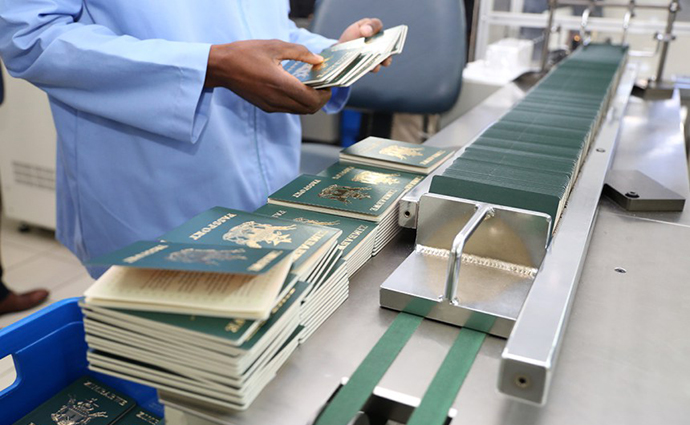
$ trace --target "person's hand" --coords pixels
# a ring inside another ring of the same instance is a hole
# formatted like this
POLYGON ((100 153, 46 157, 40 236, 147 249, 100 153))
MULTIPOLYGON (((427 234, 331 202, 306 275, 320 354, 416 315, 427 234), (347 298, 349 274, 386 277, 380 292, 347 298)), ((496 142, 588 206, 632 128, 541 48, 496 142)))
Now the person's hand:
POLYGON ((205 87, 225 87, 266 112, 284 112, 300 114, 314 114, 327 103, 331 95, 331 89, 316 90, 305 85, 284 70, 281 64, 281 60, 296 60, 315 65, 323 62, 323 58, 310 52, 305 46, 276 40, 250 40, 211 46, 208 64, 205 87))
MULTIPOLYGON (((370 37, 378 33, 383 29, 383 25, 380 19, 376 18, 364 18, 350 25, 342 34, 339 39, 339 43, 342 43, 364 37, 370 37)), ((388 67, 392 62, 392 58, 388 57, 378 66, 371 71, 375 73, 379 71, 381 65, 388 67)))

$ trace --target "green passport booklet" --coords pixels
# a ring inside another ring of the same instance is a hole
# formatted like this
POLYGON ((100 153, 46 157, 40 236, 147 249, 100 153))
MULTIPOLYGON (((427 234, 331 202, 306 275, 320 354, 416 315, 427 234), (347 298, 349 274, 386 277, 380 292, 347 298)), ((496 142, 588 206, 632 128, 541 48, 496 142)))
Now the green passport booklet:
POLYGON ((476 160, 472 160, 461 157, 456 159, 443 174, 449 174, 455 172, 468 173, 475 174, 480 176, 493 177, 531 184, 547 186, 557 188, 566 188, 569 184, 570 180, 570 176, 565 174, 508 165, 476 160))
POLYGON ((369 137, 340 152, 340 161, 346 162, 371 165, 385 168, 424 174, 429 174, 455 152, 449 149, 441 149, 428 146, 408 143, 376 137, 369 137))
POLYGON ((398 171, 393 171, 388 169, 358 164, 357 165, 339 162, 329 167, 316 175, 321 176, 328 177, 345 182, 352 183, 365 183, 377 186, 392 187, 398 188, 405 192, 410 190, 424 179, 424 176, 417 174, 398 171))
POLYGON ((86 376, 80 378, 44 403, 23 418, 18 421, 13 425, 77 425, 81 424, 96 425, 109 425, 113 424, 126 413, 136 405, 135 401, 124 394, 120 393, 90 377, 86 376))
POLYGON ((310 85, 316 88, 339 86, 346 87, 351 85, 370 71, 389 56, 401 53, 406 39, 407 28, 404 24, 393 28, 389 28, 371 37, 358 39, 343 43, 339 43, 324 50, 321 55, 327 58, 336 52, 345 51, 357 54, 355 59, 346 66, 339 68, 337 72, 330 73, 323 82, 310 85))
POLYGON ((350 50, 341 50, 325 49, 319 54, 324 58, 324 62, 315 66, 300 61, 292 60, 286 61, 283 65, 284 69, 303 83, 308 85, 312 85, 326 81, 329 77, 341 72, 358 57, 358 52, 350 50))
POLYGON ((323 213, 332 214, 369 221, 379 222, 391 212, 397 204, 398 199, 403 193, 401 189, 372 185, 364 183, 350 183, 326 177, 310 175, 301 175, 269 197, 269 204, 299 208, 323 213))
POLYGON ((490 180, 472 176, 458 176, 441 175, 433 177, 430 192, 455 197, 534 211, 543 212, 550 215, 554 221, 559 217, 562 201, 562 195, 541 187, 537 188, 535 185, 505 180, 490 180))
POLYGON ((273 248, 250 248, 239 245, 227 246, 161 242, 138 242, 126 248, 95 260, 93 264, 115 264, 85 292, 86 303, 104 307, 122 308, 183 314, 192 314, 233 318, 266 319, 290 270, 292 251, 273 248))
POLYGON ((330 227, 340 229, 342 232, 338 240, 338 248, 342 250, 343 254, 343 258, 348 259, 355 248, 371 234, 376 228, 374 224, 368 221, 359 220, 295 208, 267 204, 256 210, 255 213, 268 216, 290 220, 298 222, 330 227))
MULTIPOLYGON (((191 349, 195 347, 203 347, 212 351, 226 353, 230 356, 242 356, 255 347, 263 337, 271 337, 286 317, 286 314, 294 303, 299 303, 310 288, 309 283, 298 282, 273 306, 269 319, 264 321, 236 319, 225 319, 202 316, 189 316, 150 312, 94 308, 80 302, 87 319, 97 320, 122 329, 128 330, 133 338, 143 336, 149 340, 164 339, 164 344, 173 346, 179 344, 187 346, 191 349)), ((92 333, 89 328, 86 333, 92 333)))
POLYGON ((289 259, 292 253, 290 250, 273 248, 250 248, 236 244, 232 246, 227 245, 205 244, 201 245, 189 243, 144 241, 140 241, 114 252, 89 261, 89 265, 110 266, 114 265, 147 269, 159 269, 183 271, 196 271, 256 275, 264 273, 285 259, 289 259))
POLYGON ((334 245, 340 234, 339 230, 315 226, 305 223, 300 223, 222 207, 215 207, 198 215, 162 236, 161 240, 173 242, 185 242, 193 244, 237 245, 255 249, 286 249, 294 251, 292 258, 292 272, 298 275, 300 279, 305 279, 334 245))
POLYGON ((577 162, 581 155, 581 149, 569 146, 556 146, 545 143, 537 143, 530 141, 526 141, 510 140, 506 138, 494 138, 485 136, 481 136, 467 148, 477 149, 481 148, 492 149, 505 149, 556 157, 566 159, 570 159, 577 162))
POLYGON ((514 150, 506 150, 490 149, 479 146, 474 148, 471 144, 463 153, 461 158, 473 160, 484 161, 502 165, 512 166, 565 174, 570 178, 575 173, 577 165, 577 161, 573 159, 566 159, 514 150))

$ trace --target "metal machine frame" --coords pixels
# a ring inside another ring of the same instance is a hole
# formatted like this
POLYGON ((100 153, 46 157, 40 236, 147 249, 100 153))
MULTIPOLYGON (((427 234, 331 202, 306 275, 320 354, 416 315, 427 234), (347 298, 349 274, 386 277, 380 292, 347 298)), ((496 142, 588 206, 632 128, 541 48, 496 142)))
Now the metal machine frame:
MULTIPOLYGON (((535 282, 528 302, 537 305, 532 295, 568 297, 568 316, 538 331, 535 349, 546 351, 549 339, 542 337, 557 329, 559 333, 558 350, 558 364, 550 362, 551 386, 548 403, 542 406, 518 402, 495 390, 497 381, 509 377, 511 382, 520 376, 508 376, 501 369, 506 344, 515 342, 491 336, 487 337, 452 407, 458 411, 452 424, 518 424, 553 423, 572 425, 611 419, 632 424, 656 422, 682 423, 690 412, 684 385, 690 375, 690 365, 683 354, 690 349, 689 339, 677 337, 685 333, 690 314, 683 304, 688 295, 686 258, 690 248, 690 213, 630 213, 605 198, 598 199, 597 217, 584 264, 579 261, 578 248, 571 246, 569 268, 583 267, 576 298, 565 269, 557 287, 549 288, 547 282, 535 282)), ((343 376, 350 376, 395 318, 396 312, 378 307, 380 286, 415 249, 414 231, 404 231, 351 279, 350 297, 305 345, 301 346, 247 411, 213 412, 206 406, 161 394, 170 421, 185 412, 179 423, 261 425, 266 424, 303 425, 309 422, 338 387, 343 376)), ((680 195, 690 197, 684 141, 681 130, 678 92, 671 100, 652 100, 635 97, 630 98, 611 170, 638 169, 680 195)), ((420 400, 458 334, 458 328, 425 319, 378 385, 382 388, 420 400)), ((525 96, 518 84, 509 84, 431 138, 427 145, 442 148, 462 148, 525 96)), ((604 161, 605 152, 596 152, 613 118, 624 114, 615 103, 583 170, 585 176, 593 161, 604 161)), ((544 261, 543 269, 567 248, 562 222, 544 261)), ((575 222, 572 201, 563 218, 575 222)), ((416 210, 411 211, 406 221, 414 228, 416 210)), ((544 314, 556 315, 559 311, 556 305, 544 314)), ((514 329, 529 330, 521 320, 514 329)), ((509 353, 518 354, 513 345, 509 353)))
MULTIPOLYGON (((572 192, 557 229, 541 261, 535 262, 530 266, 540 268, 533 278, 505 284, 505 274, 499 270, 487 271, 487 262, 482 267, 486 270, 480 275, 469 266, 467 276, 471 283, 464 302, 461 288, 459 302, 453 301, 453 285, 446 285, 447 290, 443 299, 424 316, 444 322, 460 325, 470 317, 466 311, 474 311, 497 318, 489 333, 508 338, 502 357, 498 387, 501 392, 521 400, 539 404, 545 403, 564 332, 597 215, 597 208, 607 173, 611 165, 621 123, 635 81, 636 65, 628 65, 622 77, 608 112, 572 192), (515 297, 516 287, 527 293, 525 298, 515 297), (499 300, 508 299, 509 308, 499 300), (506 311, 516 312, 514 320, 506 311)), ((381 287, 381 306, 420 314, 420 309, 406 306, 427 303, 435 293, 429 291, 429 283, 410 283, 401 277, 422 275, 431 276, 427 281, 439 280, 420 258, 420 245, 433 238, 426 233, 443 234, 437 217, 449 217, 450 222, 463 215, 452 209, 452 198, 447 200, 431 213, 437 220, 425 220, 429 210, 427 196, 430 178, 402 199, 399 222, 406 227, 415 227, 418 233, 415 251, 381 287)), ((471 218, 464 219, 466 225, 453 243, 454 253, 462 248, 464 242, 479 225, 489 210, 500 208, 483 205, 471 218)), ((494 240, 482 253, 482 257, 505 261, 494 240)), ((534 246, 535 235, 522 232, 512 247, 534 246)), ((453 264, 453 253, 448 270, 447 282, 454 281, 458 270, 453 264)), ((503 230, 500 237, 504 238, 511 232, 503 230)), ((457 200, 456 203, 467 205, 466 201, 457 200)))
MULTIPOLYGON (((622 40, 621 44, 625 44, 630 27, 630 23, 637 9, 655 9, 668 10, 667 22, 663 32, 659 31, 655 32, 654 38, 657 42, 656 50, 650 55, 653 56, 660 51, 660 55, 656 73, 653 82, 659 84, 663 82, 663 74, 670 44, 675 38, 673 31, 677 13, 681 9, 678 0, 671 0, 667 6, 651 4, 640 4, 633 0, 626 2, 612 2, 597 0, 548 0, 549 11, 547 24, 544 29, 544 40, 541 58, 541 69, 543 73, 547 70, 549 51, 549 43, 553 30, 556 9, 560 6, 587 6, 581 17, 580 30, 580 38, 584 45, 590 44, 591 38, 589 29, 590 21, 590 15, 595 7, 620 8, 626 8, 622 26, 622 40)), ((644 56, 646 52, 630 52, 635 56, 644 56)))
POLYGON ((653 82, 662 83, 670 43, 679 35, 686 36, 690 35, 690 22, 676 22, 677 13, 680 9, 678 0, 670 0, 666 6, 641 2, 634 0, 625 1, 577 0, 548 0, 548 14, 522 13, 523 0, 511 0, 511 11, 494 11, 494 0, 484 0, 475 2, 474 21, 470 41, 470 61, 482 58, 489 42, 489 30, 492 25, 499 25, 511 28, 520 27, 543 28, 545 42, 542 47, 541 64, 542 71, 546 70, 550 37, 558 30, 579 31, 583 41, 587 41, 587 34, 592 30, 615 33, 622 32, 622 44, 626 43, 628 34, 651 34, 657 42, 656 49, 650 52, 642 51, 631 51, 629 56, 644 57, 660 56, 653 82), (648 20, 634 19, 636 11, 643 9, 669 10, 666 23, 648 20), (594 7, 621 8, 627 9, 623 20, 590 16, 594 7), (555 12, 559 6, 586 6, 582 16, 557 16, 555 12))

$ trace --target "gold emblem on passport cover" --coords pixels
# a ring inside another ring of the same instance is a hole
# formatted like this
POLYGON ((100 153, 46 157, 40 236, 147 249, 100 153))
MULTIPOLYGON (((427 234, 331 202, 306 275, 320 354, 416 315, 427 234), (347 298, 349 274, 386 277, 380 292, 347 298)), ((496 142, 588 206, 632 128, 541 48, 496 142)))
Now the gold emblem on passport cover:
POLYGON ((246 251, 243 249, 224 250, 210 249, 204 249, 187 248, 171 253, 166 257, 166 260, 174 262, 179 262, 191 264, 196 263, 200 263, 210 265, 218 265, 219 262, 225 262, 239 260, 247 260, 247 256, 240 255, 246 251))
POLYGON ((96 398, 81 401, 77 401, 74 396, 70 394, 68 403, 64 405, 56 412, 51 414, 51 419, 58 425, 86 425, 94 419, 97 418, 107 418, 107 412, 94 412, 99 406, 96 402, 96 398))
POLYGON ((331 62, 332 57, 326 57, 322 63, 312 66, 303 66, 298 69, 292 74, 301 81, 308 79, 310 75, 313 70, 321 70, 327 66, 328 62, 331 62))
POLYGON ((319 197, 341 202, 345 204, 351 204, 350 198, 355 200, 372 198, 369 194, 365 192, 371 190, 371 188, 363 187, 356 187, 342 186, 334 184, 323 189, 318 195, 319 197))
POLYGON ((340 224, 341 222, 340 220, 330 221, 330 222, 304 218, 305 217, 298 217, 292 221, 308 224, 324 226, 336 226, 340 224))
POLYGON ((423 148, 412 148, 403 146, 395 145, 389 145, 379 151, 379 154, 384 155, 390 156, 396 158, 400 160, 405 160, 409 157, 423 156, 423 148))
POLYGON ((352 178, 352 181, 376 185, 383 184, 388 185, 392 185, 399 184, 400 180, 396 177, 400 177, 400 174, 389 174, 381 173, 370 171, 363 171, 352 178))
POLYGON ((223 235, 223 240, 250 247, 251 248, 261 248, 260 242, 264 242, 270 245, 276 246, 282 243, 292 243, 291 235, 285 232, 297 229, 297 225, 280 226, 276 226, 248 221, 232 228, 228 232, 223 235))

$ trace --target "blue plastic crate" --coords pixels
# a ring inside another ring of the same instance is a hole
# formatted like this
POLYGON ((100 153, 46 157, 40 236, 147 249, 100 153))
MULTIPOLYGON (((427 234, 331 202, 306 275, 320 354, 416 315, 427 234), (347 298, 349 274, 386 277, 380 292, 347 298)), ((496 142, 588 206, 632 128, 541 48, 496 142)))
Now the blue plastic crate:
POLYGON ((78 298, 70 298, 53 304, 5 328, 0 330, 0 359, 12 354, 16 370, 17 378, 11 386, 0 392, 0 425, 9 425, 20 419, 81 376, 89 375, 113 388, 134 398, 141 407, 161 416, 163 415, 163 406, 158 402, 156 391, 149 387, 94 372, 88 370, 86 357, 87 347, 84 334, 83 317, 78 305, 78 298))

